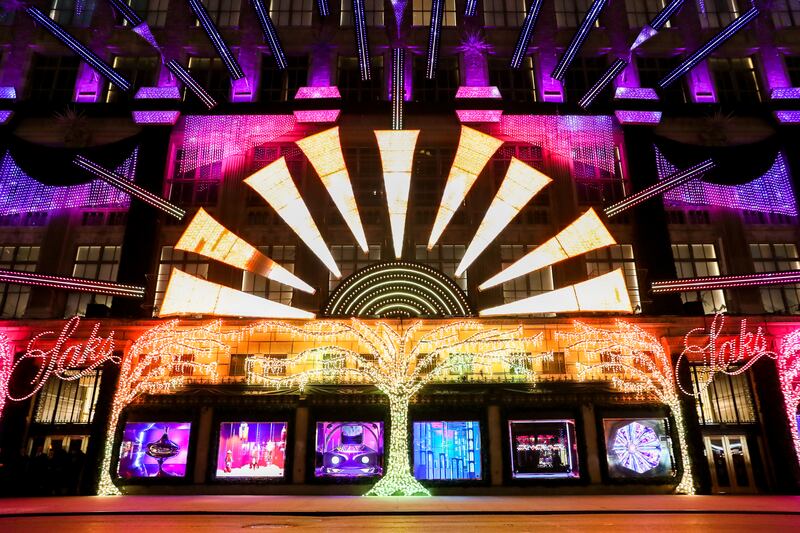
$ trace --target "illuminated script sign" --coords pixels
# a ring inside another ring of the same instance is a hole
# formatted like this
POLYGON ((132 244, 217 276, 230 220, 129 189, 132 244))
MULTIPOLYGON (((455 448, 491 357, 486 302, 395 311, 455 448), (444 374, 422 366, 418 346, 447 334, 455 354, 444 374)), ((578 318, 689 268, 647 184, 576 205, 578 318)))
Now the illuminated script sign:
POLYGON ((762 357, 777 358, 777 353, 768 350, 768 341, 760 325, 754 331, 747 331, 747 319, 741 319, 738 336, 724 335, 725 315, 716 314, 707 332, 704 328, 696 328, 689 331, 684 338, 684 348, 677 360, 675 372, 680 389, 687 395, 698 396, 710 385, 716 374, 721 373, 731 376, 743 373, 762 357), (697 372, 697 381, 687 390, 680 381, 680 364, 685 361, 701 365, 697 372))
POLYGON ((9 390, 8 399, 19 402, 30 397, 40 390, 51 376, 67 381, 74 381, 93 372, 98 367, 107 361, 119 364, 120 358, 114 355, 114 331, 104 338, 98 336, 100 324, 96 324, 85 342, 79 343, 71 341, 80 324, 80 318, 76 316, 69 320, 58 335, 53 331, 47 331, 34 336, 28 344, 26 351, 13 365, 9 377, 9 382, 23 362, 33 360, 39 369, 29 383, 31 387, 24 395, 14 396, 9 390))

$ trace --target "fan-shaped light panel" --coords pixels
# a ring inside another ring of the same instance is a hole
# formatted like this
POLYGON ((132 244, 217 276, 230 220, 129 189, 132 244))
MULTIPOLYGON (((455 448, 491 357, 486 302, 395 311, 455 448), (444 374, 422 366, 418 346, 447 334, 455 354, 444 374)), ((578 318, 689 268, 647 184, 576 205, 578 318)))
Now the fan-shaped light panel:
POLYGON ((517 159, 513 156, 503 181, 484 217, 478 229, 455 272, 455 276, 460 276, 513 219, 526 204, 539 192, 553 180, 537 170, 517 159))
POLYGON ((313 294, 315 289, 278 264, 222 225, 207 213, 204 209, 200 208, 187 227, 176 245, 176 249, 199 254, 249 272, 263 276, 269 279, 295 288, 305 292, 313 294))
POLYGON ((502 145, 503 141, 468 127, 462 125, 458 148, 447 180, 442 198, 427 246, 430 251, 441 236, 455 212, 461 204, 480 173, 496 150, 502 145))
POLYGON ((159 317, 171 316, 184 314, 263 318, 283 318, 312 319, 315 315, 309 312, 210 282, 186 273, 175 267, 172 271, 165 295, 159 313, 159 317))
POLYGON ((631 313, 632 309, 622 269, 617 269, 604 275, 573 285, 499 306, 479 311, 481 316, 498 316, 543 313, 593 312, 622 312, 631 313))
POLYGON ((377 139, 382 163, 384 182, 387 200, 395 257, 399 259, 402 254, 404 234, 409 196, 413 158, 419 130, 376 130, 375 134, 377 139))
POLYGON ((281 217, 297 234, 301 239, 337 278, 341 277, 341 273, 333 258, 291 176, 283 156, 244 180, 246 184, 253 188, 281 217))
POLYGON ((555 236, 533 250, 479 286, 479 290, 484 290, 514 279, 539 269, 599 248, 615 244, 616 241, 599 218, 593 208, 590 209, 555 236))
POLYGON ((348 171, 347 171, 342 151, 338 126, 297 141, 298 145, 309 160, 319 176, 337 208, 347 224, 364 253, 368 253, 368 245, 359 214, 348 171))

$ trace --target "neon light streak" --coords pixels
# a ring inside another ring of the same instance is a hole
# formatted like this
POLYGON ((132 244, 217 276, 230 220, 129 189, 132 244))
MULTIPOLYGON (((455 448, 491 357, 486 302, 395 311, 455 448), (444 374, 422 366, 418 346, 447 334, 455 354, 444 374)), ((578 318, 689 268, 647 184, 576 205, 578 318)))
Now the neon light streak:
POLYGON ((129 180, 93 162, 82 156, 78 155, 73 162, 77 166, 87 171, 112 186, 130 195, 139 199, 173 217, 180 220, 185 216, 185 210, 180 208, 158 196, 136 185, 129 180))
MULTIPOLYGON (((268 11, 263 0, 249 0, 253 7, 265 38, 265 40, 270 49, 272 55, 275 59, 277 65, 280 70, 285 70, 287 66, 287 60, 275 28, 268 11)), ((319 0, 320 3, 325 0, 319 0)))
POLYGON ((309 87, 300 87, 297 92, 294 98, 297 99, 316 99, 337 98, 341 98, 341 96, 337 86, 331 86, 309 87))
POLYGON ((405 92, 404 83, 405 57, 405 50, 401 48, 392 48, 392 130, 403 130, 403 109, 405 92))
POLYGON ((173 268, 158 316, 163 317, 189 314, 194 315, 269 318, 284 318, 313 319, 315 314, 201 279, 186 273, 177 268, 173 268))
POLYGON ((46 275, 42 274, 20 271, 0 270, 0 283, 11 283, 52 288, 134 298, 144 298, 146 288, 139 286, 134 286, 87 279, 46 275))
POLYGON ((426 73, 426 78, 430 80, 435 79, 437 66, 444 9, 444 0, 432 0, 428 46, 427 54, 426 73))
POLYGON ((298 123, 336 123, 340 114, 340 109, 328 109, 324 110, 320 109, 321 110, 294 110, 293 114, 298 123))
POLYGON ((470 17, 475 16, 476 12, 477 4, 477 0, 468 0, 466 1, 465 10, 465 17, 470 17))
POLYGON ((578 104, 581 108, 585 109, 589 107, 600 93, 627 67, 628 61, 618 58, 612 64, 601 77, 587 92, 579 101, 578 104))
POLYGON ((757 7, 752 7, 735 20, 734 20, 727 26, 687 58, 664 78, 658 82, 658 86, 663 89, 670 85, 686 73, 713 52, 745 26, 759 15, 759 11, 757 7))
POLYGON ((371 79, 371 69, 369 48, 369 44, 367 34, 367 25, 366 25, 364 0, 352 0, 352 10, 360 71, 362 80, 366 81, 371 79))
POLYGON ((116 11, 130 24, 135 27, 144 22, 142 18, 123 0, 109 0, 116 11))
POLYGON ((455 272, 455 276, 460 277, 465 271, 504 229, 530 200, 552 181, 549 177, 512 156, 512 158, 504 179, 491 204, 487 210, 481 223, 455 272))
POLYGON ((589 210, 556 235, 521 258, 479 286, 479 290, 484 290, 517 278, 537 270, 557 263, 569 258, 616 243, 613 237, 599 218, 593 208, 589 210))
POLYGON ((329 5, 328 0, 317 0, 317 5, 320 16, 321 17, 327 17, 330 13, 329 5))
POLYGON ((684 0, 672 0, 669 4, 664 7, 650 22, 643 27, 630 49, 633 50, 639 47, 655 35, 662 29, 669 19, 674 14, 682 7, 684 0))
POLYGON ((655 196, 660 195, 701 175, 709 170, 714 168, 716 164, 713 160, 709 159, 698 164, 678 172, 639 192, 635 193, 612 205, 604 209, 605 214, 610 218, 655 196))
POLYGON ((442 198, 427 246, 430 251, 441 236, 455 212, 462 203, 480 173, 496 150, 502 145, 503 141, 468 127, 462 125, 460 138, 454 161, 449 173, 442 198))
POLYGON ((36 7, 31 6, 26 9, 26 13, 30 16, 56 38, 69 48, 96 71, 107 79, 121 90, 126 92, 131 90, 132 86, 131 83, 87 47, 81 43, 70 34, 61 26, 46 15, 36 7))
POLYGON ((503 110, 493 110, 483 109, 477 110, 463 109, 459 109, 455 111, 460 123, 496 123, 500 122, 503 114, 503 110))
POLYGON ((134 123, 138 124, 153 125, 174 125, 180 117, 180 111, 157 111, 153 110, 147 111, 137 111, 135 110, 131 112, 134 123))
POLYGON ((206 9, 200 0, 188 0, 190 7, 215 49, 218 55, 222 60, 229 72, 231 79, 236 80, 240 79, 244 77, 244 73, 230 49, 222 37, 218 29, 210 17, 206 9))
POLYGON ((607 0, 594 0, 580 26, 574 36, 567 49, 551 75, 552 78, 557 80, 562 81, 571 63, 583 44, 586 38, 593 27, 606 4, 607 0))
POLYGON ((456 99, 471 99, 475 98, 482 99, 503 99, 499 90, 496 86, 459 86, 459 87, 456 93, 456 99))
POLYGON ((787 270, 789 271, 771 272, 745 275, 725 276, 717 276, 690 278, 668 281, 652 282, 651 287, 653 293, 663 293, 732 288, 741 287, 759 286, 782 285, 800 283, 800 270, 787 270))
POLYGON ((134 99, 139 100, 159 99, 180 100, 181 96, 179 88, 173 86, 171 87, 140 87, 135 94, 134 99))
POLYGON ((245 183, 255 190, 278 214, 330 271, 337 278, 341 277, 341 273, 332 256, 316 225, 291 176, 284 157, 277 160, 245 179, 245 183))
POLYGON ((342 151, 338 126, 302 139, 296 142, 309 160, 329 193, 333 201, 364 253, 368 253, 368 246, 359 214, 348 171, 347 171, 342 151))
POLYGON ((375 131, 382 163, 384 183, 388 207, 395 257, 400 258, 402 254, 413 159, 419 130, 392 130, 388 131, 375 131))
POLYGON ((655 89, 650 88, 634 87, 616 87, 614 99, 617 100, 623 100, 627 99, 632 100, 639 100, 660 101, 655 89))
POLYGON ((201 86, 196 82, 187 69, 186 69, 174 59, 166 62, 166 67, 190 90, 204 103, 209 110, 213 109, 218 104, 209 93, 201 86))
POLYGON ((542 0, 531 0, 531 4, 525 18, 511 59, 510 66, 513 69, 519 69, 526 54, 527 50, 542 4, 542 0))
POLYGON ((543 313, 594 312, 618 312, 633 313, 622 269, 617 269, 606 274, 580 283, 499 306, 479 311, 481 316, 496 316, 543 313))

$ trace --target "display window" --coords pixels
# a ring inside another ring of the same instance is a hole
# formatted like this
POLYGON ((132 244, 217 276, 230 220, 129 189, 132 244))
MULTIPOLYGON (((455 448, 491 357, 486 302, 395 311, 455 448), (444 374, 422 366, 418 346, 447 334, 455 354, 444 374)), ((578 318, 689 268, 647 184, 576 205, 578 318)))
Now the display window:
POLYGON ((352 478, 381 476, 383 472, 384 438, 384 422, 317 422, 316 435, 315 478, 333 477, 352 478))
POLYGON ((603 419, 609 477, 620 479, 629 479, 670 477, 675 475, 675 470, 672 444, 668 429, 668 421, 664 418, 612 418, 614 419, 603 419))
POLYGON ((512 420, 508 422, 509 426, 512 477, 516 479, 536 478, 553 479, 579 477, 578 453, 574 420, 512 420))
POLYGON ((420 421, 413 423, 413 469, 415 478, 421 480, 482 480, 480 424, 476 421, 420 421))
POLYGON ((220 424, 219 441, 215 474, 217 478, 283 478, 285 474, 287 439, 287 422, 245 422, 224 422, 220 424))
POLYGON ((191 433, 191 422, 128 422, 125 426, 119 451, 118 476, 123 479, 144 478, 181 478, 186 476, 188 451, 191 433))

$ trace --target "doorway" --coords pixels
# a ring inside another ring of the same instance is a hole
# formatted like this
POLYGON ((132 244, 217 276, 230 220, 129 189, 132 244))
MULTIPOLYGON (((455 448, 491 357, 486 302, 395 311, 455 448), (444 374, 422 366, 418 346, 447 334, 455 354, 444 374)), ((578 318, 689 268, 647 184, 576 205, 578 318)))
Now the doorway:
POLYGON ((711 472, 712 488, 713 493, 756 493, 749 451, 745 435, 716 435, 704 437, 705 448, 711 472))

